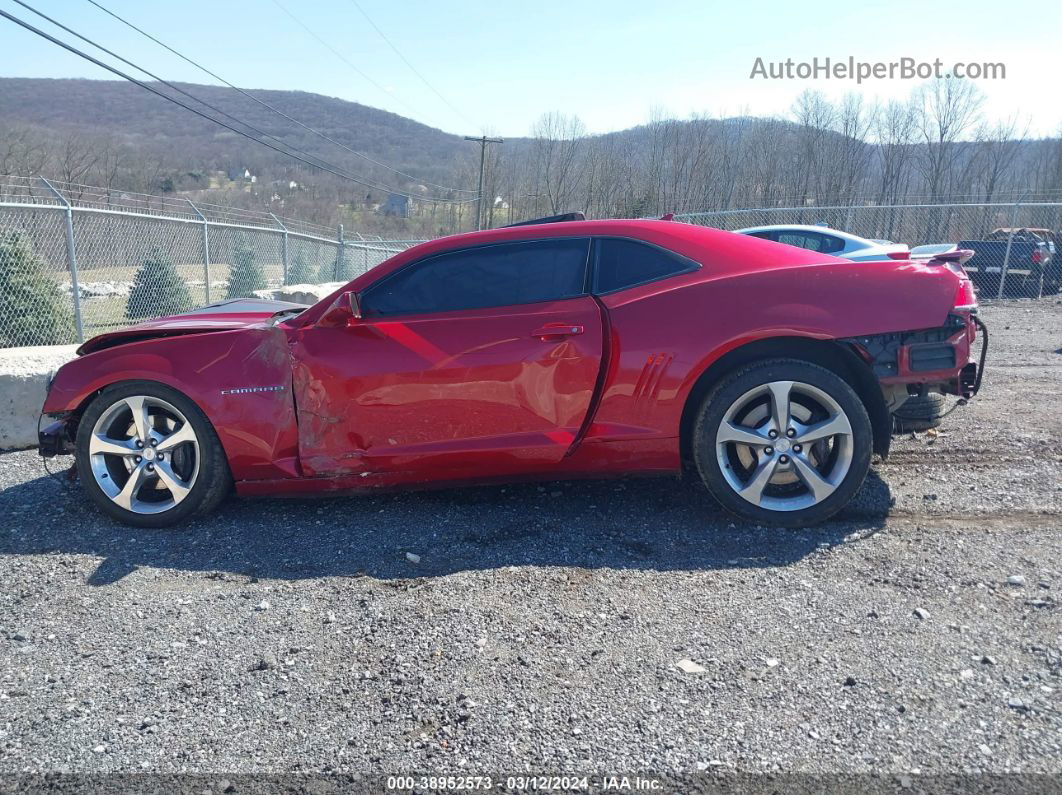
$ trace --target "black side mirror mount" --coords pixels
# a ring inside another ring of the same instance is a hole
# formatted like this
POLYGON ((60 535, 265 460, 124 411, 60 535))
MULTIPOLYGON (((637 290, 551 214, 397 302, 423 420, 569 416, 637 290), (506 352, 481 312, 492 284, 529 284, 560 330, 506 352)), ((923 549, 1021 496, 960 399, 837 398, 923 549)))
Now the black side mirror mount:
POLYGON ((320 318, 319 325, 332 328, 349 326, 358 322, 362 317, 359 295, 354 291, 349 291, 338 296, 325 314, 320 318))

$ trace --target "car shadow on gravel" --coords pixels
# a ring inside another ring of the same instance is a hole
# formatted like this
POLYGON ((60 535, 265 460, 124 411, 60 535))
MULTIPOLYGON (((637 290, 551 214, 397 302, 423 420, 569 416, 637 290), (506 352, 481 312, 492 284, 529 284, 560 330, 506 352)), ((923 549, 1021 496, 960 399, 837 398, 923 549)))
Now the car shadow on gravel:
POLYGON ((0 492, 1 553, 11 555, 80 554, 103 559, 88 580, 91 585, 109 585, 141 567, 201 572, 214 578, 232 576, 293 580, 324 577, 371 577, 388 580, 441 576, 457 572, 513 566, 553 566, 664 571, 786 566, 820 549, 867 538, 882 527, 892 502, 887 484, 872 470, 854 502, 835 519, 819 527, 801 530, 780 530, 743 523, 727 515, 699 484, 661 478, 509 485, 325 499, 231 499, 215 514, 176 530, 138 530, 114 523, 88 504, 75 484, 67 487, 48 477, 34 479, 0 492))

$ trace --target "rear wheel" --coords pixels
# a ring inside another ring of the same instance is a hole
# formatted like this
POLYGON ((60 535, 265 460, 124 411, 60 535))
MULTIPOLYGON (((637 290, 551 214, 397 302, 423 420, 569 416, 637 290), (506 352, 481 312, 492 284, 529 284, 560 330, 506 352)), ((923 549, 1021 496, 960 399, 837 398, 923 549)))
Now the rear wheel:
POLYGON ((178 391, 154 382, 140 381, 108 387, 88 406, 79 423, 76 446, 76 460, 79 477, 86 494, 109 516, 129 525, 154 528, 172 526, 194 515, 212 510, 227 495, 232 481, 221 445, 208 419, 192 401, 178 391))
POLYGON ((869 468, 873 443, 870 419, 859 397, 849 385, 830 370, 801 360, 777 359, 753 363, 727 376, 704 400, 694 429, 693 450, 698 472, 709 490, 724 507, 741 517, 759 523, 795 527, 823 522, 846 505, 861 485, 869 468))

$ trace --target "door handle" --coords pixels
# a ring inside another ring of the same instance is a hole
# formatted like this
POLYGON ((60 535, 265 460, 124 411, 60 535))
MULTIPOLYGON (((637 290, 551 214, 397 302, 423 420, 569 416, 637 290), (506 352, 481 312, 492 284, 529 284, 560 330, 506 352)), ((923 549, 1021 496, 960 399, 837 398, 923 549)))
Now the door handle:
POLYGON ((557 323, 544 326, 532 332, 531 336, 546 341, 560 339, 569 336, 578 335, 584 333, 584 325, 557 323))

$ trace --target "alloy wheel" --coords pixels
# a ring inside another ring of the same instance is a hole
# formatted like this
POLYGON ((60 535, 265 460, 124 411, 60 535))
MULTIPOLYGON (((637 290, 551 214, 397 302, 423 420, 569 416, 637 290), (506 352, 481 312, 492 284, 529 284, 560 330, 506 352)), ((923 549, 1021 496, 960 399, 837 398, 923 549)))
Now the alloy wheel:
POLYGON ((773 511, 797 511, 819 504, 837 490, 851 469, 854 448, 852 424, 839 403, 822 389, 800 381, 773 381, 750 389, 732 403, 719 425, 715 437, 716 455, 723 477, 735 493, 754 505, 773 511))
POLYGON ((137 514, 158 514, 173 508, 187 497, 198 477, 200 465, 199 441, 192 426, 182 412, 166 401, 152 396, 134 395, 117 400, 103 412, 93 427, 88 446, 91 471, 97 485, 116 506, 137 514))

